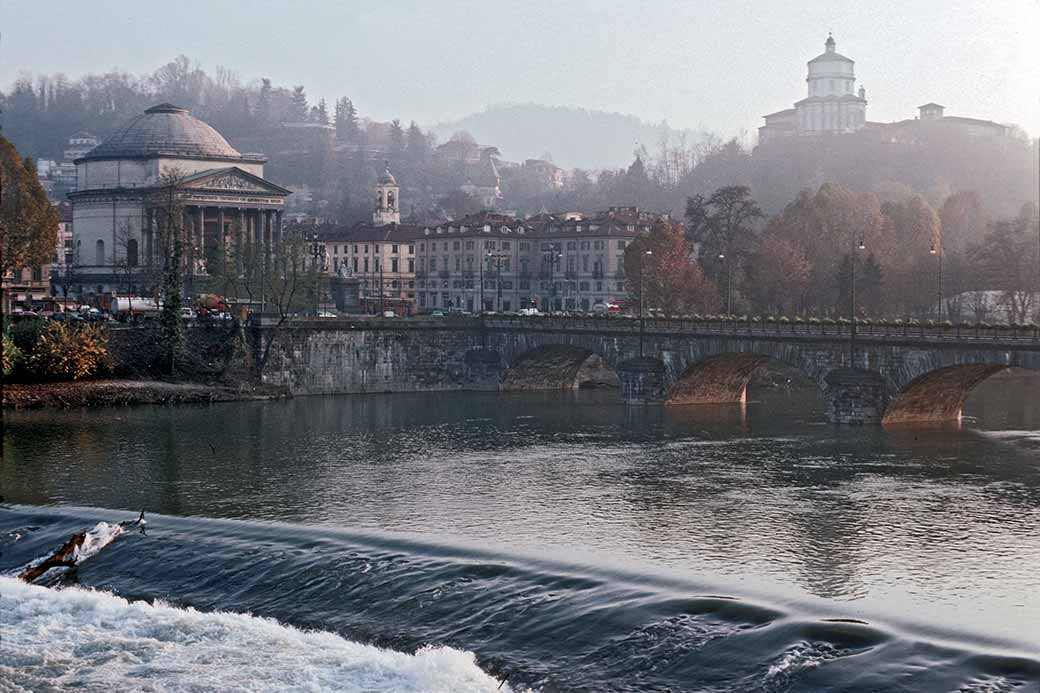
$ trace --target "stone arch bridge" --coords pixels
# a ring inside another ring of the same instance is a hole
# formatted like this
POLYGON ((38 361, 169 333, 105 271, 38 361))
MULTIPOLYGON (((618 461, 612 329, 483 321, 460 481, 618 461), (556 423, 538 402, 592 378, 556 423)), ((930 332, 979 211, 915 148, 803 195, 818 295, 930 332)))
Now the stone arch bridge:
MULTIPOLYGON (((771 359, 799 369, 817 384, 825 398, 829 419, 837 423, 897 423, 955 421, 970 390, 987 377, 1012 366, 1040 370, 1040 337, 1035 329, 954 332, 951 328, 861 328, 855 337, 848 326, 696 322, 688 320, 647 320, 642 329, 638 320, 619 318, 554 318, 536 317, 432 318, 367 318, 299 321, 281 329, 261 377, 265 383, 283 385, 296 394, 424 391, 431 390, 500 390, 571 389, 588 380, 615 381, 626 404, 718 404, 743 402, 752 372, 771 359)), ((274 328, 260 320, 251 327, 258 334, 274 328)))

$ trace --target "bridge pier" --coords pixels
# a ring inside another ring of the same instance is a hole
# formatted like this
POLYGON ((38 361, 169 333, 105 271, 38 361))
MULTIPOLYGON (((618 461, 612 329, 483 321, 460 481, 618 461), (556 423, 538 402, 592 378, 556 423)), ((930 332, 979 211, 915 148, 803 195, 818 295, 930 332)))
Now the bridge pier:
POLYGON ((831 372, 824 378, 823 389, 827 405, 827 417, 832 423, 858 425, 881 424, 889 399, 885 381, 879 373, 856 368, 842 368, 831 372))
POLYGON ((627 360, 618 365, 616 370, 620 383, 622 399, 627 404, 637 405, 652 404, 663 404, 667 399, 669 390, 666 370, 663 363, 656 359, 648 357, 641 357, 627 360))

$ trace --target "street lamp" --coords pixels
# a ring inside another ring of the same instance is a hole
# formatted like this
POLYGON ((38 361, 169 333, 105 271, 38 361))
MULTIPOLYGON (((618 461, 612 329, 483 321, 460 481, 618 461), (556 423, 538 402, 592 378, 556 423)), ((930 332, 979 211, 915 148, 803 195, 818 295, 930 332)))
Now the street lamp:
POLYGON ((727 315, 731 314, 731 280, 730 263, 726 262, 726 254, 719 252, 718 259, 724 264, 726 271, 726 309, 727 315))
POLYGON ((550 284, 551 288, 549 312, 555 311, 556 285, 554 275, 554 269, 557 263, 562 260, 562 252, 559 252, 559 247, 556 243, 549 246, 550 250, 544 253, 544 260, 548 265, 550 284))
POLYGON ((319 309, 319 271, 319 254, 318 235, 313 233, 312 240, 313 269, 315 280, 313 289, 314 293, 314 315, 318 317, 319 309))
POLYGON ((489 249, 486 254, 486 256, 489 261, 494 261, 496 269, 496 310, 501 311, 502 295, 501 268, 503 260, 509 256, 498 253, 492 253, 489 249))
POLYGON ((859 240, 858 244, 854 244, 854 251, 850 255, 851 274, 850 289, 850 310, 851 314, 850 343, 850 367, 854 367, 855 357, 855 343, 857 330, 856 311, 855 271, 856 263, 856 250, 862 251, 866 248, 863 240, 859 240))
POLYGON ((943 304, 943 261, 942 238, 940 233, 938 240, 938 247, 934 242, 929 250, 930 254, 937 256, 938 271, 937 294, 937 311, 938 321, 942 322, 943 304))
POLYGON ((640 255, 639 268, 639 318, 640 322, 639 349, 640 359, 644 354, 644 336, 645 328, 644 305, 645 300, 644 289, 644 257, 652 255, 652 250, 647 250, 640 255))

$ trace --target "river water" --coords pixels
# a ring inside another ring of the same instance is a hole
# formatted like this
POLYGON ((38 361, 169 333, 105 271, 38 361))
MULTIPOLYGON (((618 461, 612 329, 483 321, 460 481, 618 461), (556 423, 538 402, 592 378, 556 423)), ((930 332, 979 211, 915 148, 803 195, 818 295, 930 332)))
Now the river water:
POLYGON ((754 390, 744 408, 625 408, 611 392, 513 394, 453 393, 298 398, 288 401, 66 411, 4 412, 0 573, 9 574, 61 544, 72 532, 148 512, 148 535, 127 532, 65 577, 79 586, 53 591, 0 577, 0 678, 29 690, 499 690, 894 691, 1040 691, 1040 382, 1034 377, 993 378, 972 395, 961 428, 845 428, 828 425, 815 391, 754 390))

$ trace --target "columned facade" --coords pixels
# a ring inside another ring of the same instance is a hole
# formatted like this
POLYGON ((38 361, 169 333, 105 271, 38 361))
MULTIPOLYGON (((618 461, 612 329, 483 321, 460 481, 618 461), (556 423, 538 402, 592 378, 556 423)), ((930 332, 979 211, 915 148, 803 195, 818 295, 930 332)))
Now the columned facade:
POLYGON ((156 272, 171 249, 170 216, 175 213, 181 239, 185 288, 190 294, 197 289, 194 278, 241 272, 243 255, 247 249, 262 247, 269 254, 282 239, 282 206, 289 191, 263 178, 263 156, 237 153, 216 131, 181 108, 166 104, 151 108, 121 128, 99 146, 76 161, 79 178, 78 192, 72 193, 74 246, 78 255, 75 280, 82 295, 150 294, 159 280, 156 272))

